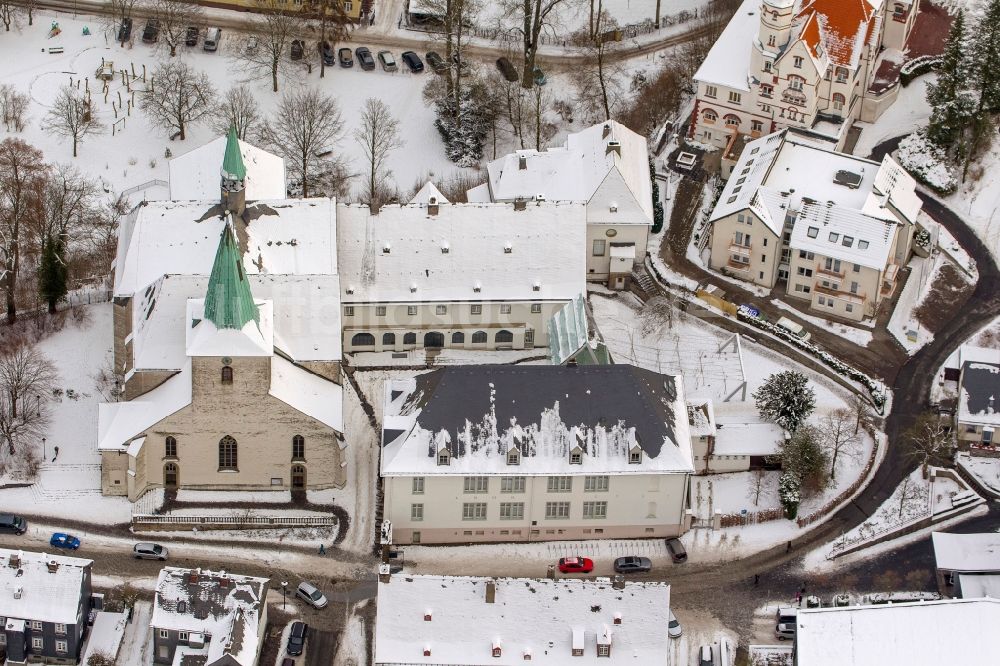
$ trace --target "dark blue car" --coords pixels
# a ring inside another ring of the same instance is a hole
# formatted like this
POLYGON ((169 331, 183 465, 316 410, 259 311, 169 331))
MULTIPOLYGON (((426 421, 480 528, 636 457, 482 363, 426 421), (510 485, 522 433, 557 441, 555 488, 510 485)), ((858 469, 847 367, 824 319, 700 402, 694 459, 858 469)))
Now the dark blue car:
POLYGON ((50 546, 63 549, 76 550, 80 547, 80 539, 74 536, 64 533, 54 533, 50 539, 50 546))

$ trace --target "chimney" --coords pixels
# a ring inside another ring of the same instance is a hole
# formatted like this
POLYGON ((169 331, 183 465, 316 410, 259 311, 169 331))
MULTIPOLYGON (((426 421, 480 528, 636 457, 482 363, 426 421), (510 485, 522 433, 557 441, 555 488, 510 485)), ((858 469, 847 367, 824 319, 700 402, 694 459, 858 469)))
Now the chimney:
POLYGON ((603 127, 602 132, 602 138, 605 138, 609 135, 611 131, 611 127, 610 123, 606 123, 603 127))
POLYGON ((424 647, 423 652, 423 657, 427 657, 431 656, 431 649, 429 645, 424 647))
POLYGON ((526 209, 526 202, 523 198, 517 197, 514 202, 514 211, 522 211, 526 209))
POLYGON ((54 559, 47 561, 47 568, 49 573, 56 573, 59 567, 59 563, 54 559))
POLYGON ((496 586, 495 581, 490 581, 486 582, 485 598, 486 604, 491 604, 495 603, 496 591, 496 586))
POLYGON ((447 241, 443 241, 441 244, 441 250, 442 254, 448 254, 450 251, 450 245, 447 241))
POLYGON ((17 599, 21 599, 23 595, 23 587, 19 586, 15 588, 14 593, 14 598, 17 599))
POLYGON ((526 170, 527 166, 527 158, 525 154, 520 154, 518 160, 519 170, 526 170))
POLYGON ((532 652, 530 648, 525 648, 523 652, 523 660, 526 661, 530 661, 532 658, 532 652))
POLYGON ((424 622, 428 622, 432 621, 432 609, 427 608, 429 609, 425 610, 424 617, 424 622))
POLYGON ((620 590, 625 590, 625 579, 623 575, 617 574, 612 578, 613 585, 613 589, 620 590))
POLYGON ((219 582, 218 580, 219 587, 224 589, 229 587, 230 580, 224 571, 220 572, 219 582))
POLYGON ((386 584, 391 583, 391 569, 390 564, 386 563, 380 563, 379 565, 378 578, 379 582, 386 584))
POLYGON ((613 623, 616 625, 621 625, 622 623, 622 614, 621 612, 617 612, 614 614, 614 618, 613 623))
POLYGON ((200 568, 199 570, 190 572, 188 578, 188 582, 193 584, 199 582, 199 578, 200 568))
POLYGON ((19 568, 21 561, 20 552, 12 552, 9 557, 9 566, 12 568, 19 568))
POLYGON ((502 655, 502 650, 501 643, 499 638, 495 638, 492 643, 492 657, 496 658, 500 658, 502 655))
POLYGON ((429 216, 436 216, 439 211, 439 205, 436 196, 430 196, 427 208, 427 212, 429 216))
POLYGON ((607 142, 606 154, 613 152, 617 153, 620 157, 621 153, 621 145, 619 141, 615 140, 612 140, 607 142))

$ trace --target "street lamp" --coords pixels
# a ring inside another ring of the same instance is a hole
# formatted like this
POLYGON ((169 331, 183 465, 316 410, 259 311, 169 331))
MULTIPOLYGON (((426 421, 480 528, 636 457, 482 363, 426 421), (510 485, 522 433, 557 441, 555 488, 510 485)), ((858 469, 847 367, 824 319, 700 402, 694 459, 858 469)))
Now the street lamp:
POLYGON ((46 438, 42 436, 43 452, 43 462, 46 458, 46 438))
POLYGON ((282 609, 285 610, 286 597, 286 593, 288 582, 286 581, 282 581, 281 584, 283 598, 282 605, 282 609))

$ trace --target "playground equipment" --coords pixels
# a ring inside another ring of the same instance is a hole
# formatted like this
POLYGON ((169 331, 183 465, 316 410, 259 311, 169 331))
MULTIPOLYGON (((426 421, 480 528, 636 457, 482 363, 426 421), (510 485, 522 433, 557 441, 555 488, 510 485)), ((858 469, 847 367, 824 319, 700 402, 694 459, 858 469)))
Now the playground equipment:
POLYGON ((83 36, 87 36, 91 35, 91 32, 88 26, 84 26, 82 32, 83 36))
POLYGON ((95 73, 95 78, 105 81, 113 80, 115 76, 113 61, 103 61, 97 69, 95 73))
POLYGON ((59 26, 57 21, 53 21, 50 30, 48 34, 48 38, 52 38, 60 34, 61 34, 61 30, 59 26))

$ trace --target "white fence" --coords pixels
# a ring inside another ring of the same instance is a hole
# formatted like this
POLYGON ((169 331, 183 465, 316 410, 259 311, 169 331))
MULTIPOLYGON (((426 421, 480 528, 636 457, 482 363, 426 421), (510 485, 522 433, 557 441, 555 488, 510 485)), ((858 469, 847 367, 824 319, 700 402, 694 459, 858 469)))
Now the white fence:
POLYGON ((134 526, 139 527, 164 526, 226 526, 239 528, 248 527, 288 527, 311 526, 330 526, 337 525, 339 520, 334 516, 252 516, 230 515, 179 516, 166 514, 168 515, 133 515, 132 521, 134 526))

